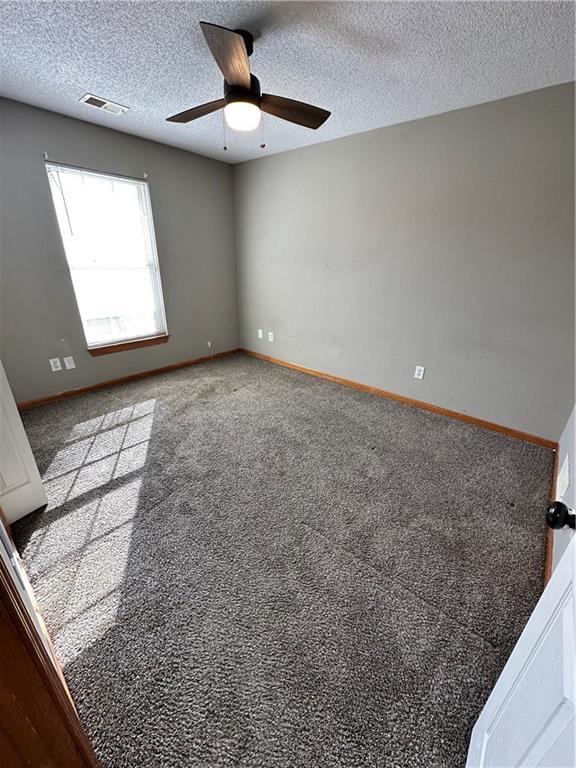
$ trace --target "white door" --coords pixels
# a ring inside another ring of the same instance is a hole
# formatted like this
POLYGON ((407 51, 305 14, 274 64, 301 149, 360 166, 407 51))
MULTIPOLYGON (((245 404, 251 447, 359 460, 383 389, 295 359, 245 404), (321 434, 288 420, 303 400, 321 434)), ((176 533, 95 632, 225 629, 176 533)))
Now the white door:
POLYGON ((34 458, 3 367, 0 360, 0 505, 4 511, 9 522, 13 522, 25 515, 47 504, 47 499, 36 463, 34 458))
POLYGON ((576 568, 576 536, 571 542, 554 572, 473 729, 466 768, 576 768, 576 609, 575 590, 576 568))

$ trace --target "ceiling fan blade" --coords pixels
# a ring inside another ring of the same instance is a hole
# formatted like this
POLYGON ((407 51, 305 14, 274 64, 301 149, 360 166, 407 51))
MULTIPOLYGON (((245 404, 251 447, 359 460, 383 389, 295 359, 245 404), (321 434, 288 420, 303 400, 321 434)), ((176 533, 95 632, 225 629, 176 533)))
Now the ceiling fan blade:
POLYGON ((238 33, 223 27, 205 22, 200 22, 203 33, 214 58, 225 79, 230 85, 250 89, 250 71, 246 44, 243 37, 238 33))
POLYGON ((261 110, 274 116, 312 129, 317 129, 327 120, 331 113, 326 110, 298 101, 286 98, 268 94, 263 94, 260 101, 260 106, 261 110))
POLYGON ((225 99, 222 98, 187 110, 167 118, 167 122, 186 123, 204 116, 223 108, 226 104, 225 99))

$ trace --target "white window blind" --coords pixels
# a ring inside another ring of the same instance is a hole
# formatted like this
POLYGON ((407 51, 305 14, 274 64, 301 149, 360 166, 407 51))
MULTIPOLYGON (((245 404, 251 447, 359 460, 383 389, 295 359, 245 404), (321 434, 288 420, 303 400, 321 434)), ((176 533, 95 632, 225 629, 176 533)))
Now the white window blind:
POLYGON ((94 347, 161 335, 167 332, 151 206, 147 182, 90 171, 46 162, 46 167, 55 208, 88 347, 94 347))

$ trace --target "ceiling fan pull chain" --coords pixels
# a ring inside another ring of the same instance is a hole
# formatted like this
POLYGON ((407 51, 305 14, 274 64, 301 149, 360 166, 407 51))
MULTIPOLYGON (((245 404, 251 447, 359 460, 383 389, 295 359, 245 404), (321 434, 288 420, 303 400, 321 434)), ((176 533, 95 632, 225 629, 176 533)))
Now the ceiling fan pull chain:
POLYGON ((228 150, 227 141, 227 132, 226 121, 224 116, 224 112, 222 112, 222 116, 223 136, 223 151, 227 151, 228 150))
POLYGON ((260 149, 265 149, 266 145, 264 141, 264 116, 262 113, 260 123, 260 149))

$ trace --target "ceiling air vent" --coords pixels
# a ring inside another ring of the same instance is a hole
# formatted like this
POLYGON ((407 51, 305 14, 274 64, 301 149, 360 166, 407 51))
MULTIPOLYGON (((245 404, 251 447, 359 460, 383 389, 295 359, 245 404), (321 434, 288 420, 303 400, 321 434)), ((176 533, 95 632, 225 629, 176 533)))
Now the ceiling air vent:
POLYGON ((102 111, 105 111, 117 115, 123 114, 128 111, 128 107, 100 98, 90 94, 85 94, 79 101, 102 111))

